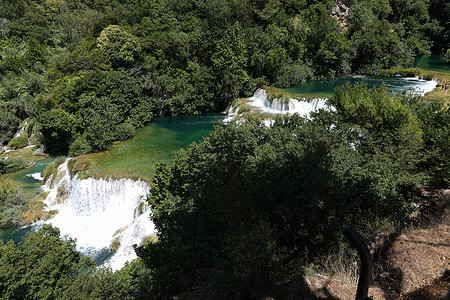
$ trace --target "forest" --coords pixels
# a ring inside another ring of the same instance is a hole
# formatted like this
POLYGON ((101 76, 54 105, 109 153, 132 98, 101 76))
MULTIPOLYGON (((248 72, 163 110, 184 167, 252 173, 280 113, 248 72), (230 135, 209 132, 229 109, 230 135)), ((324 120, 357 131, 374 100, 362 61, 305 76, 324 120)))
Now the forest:
POLYGON ((340 23, 330 16, 335 0, 312 1, 302 0, 239 1, 235 0, 195 1, 143 1, 3 0, 0 9, 1 42, 0 53, 0 145, 21 146, 27 141, 13 139, 14 134, 26 119, 28 135, 46 153, 78 155, 108 149, 113 141, 126 139, 134 135, 134 130, 160 115, 194 114, 211 111, 223 111, 229 102, 240 96, 249 95, 262 85, 286 87, 308 80, 337 77, 352 74, 378 74, 381 69, 410 65, 414 57, 432 52, 445 54, 449 48, 450 32, 448 21, 450 6, 445 0, 392 1, 345 1, 351 12, 346 21, 340 23))
MULTIPOLYGON (((346 225, 352 225, 367 241, 378 228, 387 224, 401 230, 411 225, 421 187, 449 188, 450 182, 450 112, 445 103, 429 101, 412 94, 391 94, 385 86, 373 88, 360 84, 340 87, 329 101, 337 110, 316 112, 310 119, 294 116, 277 118, 270 128, 255 118, 240 125, 217 126, 209 137, 177 152, 174 164, 160 163, 152 180, 152 191, 147 200, 152 210, 152 219, 158 231, 157 241, 135 246, 139 258, 117 271, 96 267, 95 262, 75 249, 76 240, 61 239, 58 228, 45 225, 18 243, 0 241, 0 299, 173 299, 174 295, 180 299, 298 299, 289 294, 289 282, 304 274, 306 265, 314 255, 349 247, 339 232, 346 225)), ((233 99, 250 95, 260 86, 288 87, 305 81, 365 74, 377 75, 385 69, 410 66, 416 56, 437 53, 450 61, 450 4, 443 0, 345 0, 350 12, 345 21, 330 17, 335 0, 193 0, 106 1, 102 0, 0 0, 0 146, 19 148, 31 143, 37 145, 36 152, 74 156, 109 149, 114 141, 130 139, 137 129, 159 116, 223 111, 233 99), (25 130, 28 140, 14 135, 20 127, 25 130)), ((0 181, 0 225, 14 225, 27 202, 20 191, 9 183, 0 181)), ((24 161, 0 159, 0 175, 26 167, 24 161)))

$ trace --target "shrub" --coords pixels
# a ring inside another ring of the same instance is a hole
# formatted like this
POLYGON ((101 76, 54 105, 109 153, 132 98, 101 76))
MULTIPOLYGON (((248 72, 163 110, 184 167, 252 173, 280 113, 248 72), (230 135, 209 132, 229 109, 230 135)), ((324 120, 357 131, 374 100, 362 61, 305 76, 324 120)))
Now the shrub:
POLYGON ((450 49, 447 49, 446 53, 445 53, 443 58, 444 60, 445 61, 450 64, 450 49))
POLYGON ((92 147, 89 144, 87 140, 85 135, 82 135, 73 142, 69 149, 69 155, 72 156, 77 156, 90 153, 92 151, 92 147))
POLYGON ((27 163, 25 160, 21 159, 13 159, 9 158, 7 159, 0 159, 0 175, 17 171, 26 167, 27 163))
POLYGON ((21 192, 14 186, 10 182, 0 181, 0 228, 12 226, 16 226, 20 224, 23 218, 23 212, 27 207, 25 198, 21 192))
POLYGON ((11 140, 8 145, 13 149, 17 149, 25 147, 28 145, 28 140, 26 136, 20 136, 12 139, 11 140))
POLYGON ((386 69, 380 70, 379 74, 382 76, 398 76, 411 77, 415 77, 420 75, 420 71, 417 69, 413 68, 395 67, 397 68, 386 69))
POLYGON ((424 75, 423 78, 424 80, 431 81, 433 78, 433 76, 431 75, 424 75))
POLYGON ((134 136, 135 132, 135 128, 129 123, 122 123, 116 126, 115 136, 115 139, 120 141, 124 140, 129 139, 134 136))

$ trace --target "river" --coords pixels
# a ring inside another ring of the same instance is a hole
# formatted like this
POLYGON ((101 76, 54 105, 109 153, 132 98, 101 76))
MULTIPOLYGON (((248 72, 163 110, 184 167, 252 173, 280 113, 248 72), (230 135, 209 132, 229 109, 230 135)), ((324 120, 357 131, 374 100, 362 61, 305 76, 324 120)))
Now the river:
MULTIPOLYGON (((153 230, 151 223, 147 223, 149 214, 148 208, 143 208, 142 203, 149 188, 147 183, 129 179, 82 179, 69 175, 66 169, 62 168, 59 171, 59 179, 54 180, 53 185, 47 184, 47 189, 50 193, 45 201, 50 208, 60 210, 59 215, 47 222, 59 227, 63 236, 74 237, 78 239, 77 245, 79 249, 96 260, 100 264, 107 262, 115 263, 114 269, 119 269, 125 260, 135 258, 130 252, 130 246, 123 243, 136 243, 153 230), (119 238, 121 247, 129 252, 118 255, 119 251, 111 251, 108 246, 119 238), (64 196, 59 200, 57 194, 64 189, 64 196)), ((118 143, 109 151, 100 154, 87 156, 93 167, 86 172, 84 176, 108 177, 109 174, 122 174, 129 178, 150 178, 154 172, 156 163, 160 161, 173 161, 175 151, 207 136, 214 126, 223 120, 224 115, 213 114, 156 119, 143 128, 138 129, 132 139, 118 143)), ((354 77, 336 80, 310 82, 286 89, 286 92, 316 97, 332 94, 335 86, 349 83, 364 82, 371 86, 379 86, 383 82, 392 90, 397 92, 413 88, 423 91, 429 91, 435 87, 436 82, 421 80, 414 78, 388 77, 374 77, 354 77)), ((13 175, 15 181, 21 182, 22 188, 32 197, 42 192, 42 183, 38 175, 53 158, 46 158, 30 168, 13 175)), ((22 228, 12 228, 0 231, 0 238, 17 242, 28 232, 39 227, 41 223, 22 228)), ((431 68, 436 65, 445 69, 435 57, 429 57, 416 60, 417 66, 431 68)))

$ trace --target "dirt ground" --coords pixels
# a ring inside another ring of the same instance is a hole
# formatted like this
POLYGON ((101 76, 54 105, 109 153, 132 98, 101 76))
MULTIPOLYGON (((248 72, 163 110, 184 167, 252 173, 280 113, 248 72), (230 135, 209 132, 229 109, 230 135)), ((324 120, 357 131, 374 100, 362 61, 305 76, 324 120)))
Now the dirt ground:
MULTIPOLYGON (((374 270, 368 296, 375 300, 390 300, 394 299, 409 300, 443 300, 450 288, 450 207, 448 203, 450 199, 450 190, 443 190, 444 200, 446 206, 439 223, 431 224, 427 228, 415 229, 401 233, 380 234, 376 242, 369 246, 374 262, 374 270)), ((341 281, 316 274, 315 276, 303 277, 315 299, 337 299, 350 300, 355 299, 356 289, 356 284, 346 284, 341 281)))

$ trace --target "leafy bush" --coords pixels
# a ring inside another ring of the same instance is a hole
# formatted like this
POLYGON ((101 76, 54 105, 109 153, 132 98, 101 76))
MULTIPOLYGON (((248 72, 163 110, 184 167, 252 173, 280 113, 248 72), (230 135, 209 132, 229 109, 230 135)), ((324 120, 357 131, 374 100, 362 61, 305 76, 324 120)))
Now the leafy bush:
POLYGON ((37 231, 29 233, 17 247, 13 242, 5 244, 0 240, 0 294, 9 299, 20 298, 34 299, 57 298, 63 291, 67 289, 79 273, 83 273, 94 267, 96 263, 91 259, 83 256, 76 250, 74 241, 70 239, 64 241, 60 239, 60 233, 58 229, 54 228, 50 225, 45 225, 37 231))
POLYGON ((128 139, 134 136, 135 132, 135 128, 129 123, 122 123, 116 126, 115 135, 115 139, 120 141, 128 139))
POLYGON ((28 138, 25 136, 21 136, 11 139, 8 145, 13 149, 17 149, 22 148, 28 145, 28 138))
POLYGON ((9 158, 5 159, 0 159, 0 175, 2 175, 8 173, 12 173, 19 170, 24 168, 27 166, 27 162, 24 160, 19 158, 13 159, 9 158))
POLYGON ((17 188, 10 183, 2 180, 0 180, 0 228, 12 226, 18 226, 22 222, 23 218, 23 214, 26 208, 28 207, 24 196, 17 188))
POLYGON ((115 272, 107 268, 96 268, 95 262, 90 258, 77 251, 75 241, 71 239, 61 239, 59 229, 55 228, 50 225, 43 225, 39 230, 30 233, 16 246, 12 241, 5 243, 0 239, 0 293, 4 299, 148 299, 156 299, 156 297, 148 298, 152 296, 151 271, 145 268, 141 260, 134 260, 120 270, 115 272))
POLYGON ((69 155, 72 156, 77 156, 90 153, 92 151, 92 147, 89 144, 87 140, 85 135, 82 135, 74 141, 71 145, 69 149, 69 155))
POLYGON ((421 110, 419 114, 421 121, 421 126, 424 132, 424 143, 426 158, 421 167, 427 171, 429 178, 426 184, 442 188, 450 188, 450 164, 448 163, 450 159, 450 109, 446 107, 440 102, 435 102, 421 110))
POLYGON ((294 64, 290 65, 285 63, 281 68, 279 72, 275 86, 283 88, 289 87, 304 82, 313 78, 314 76, 313 70, 306 64, 294 64))
POLYGON ((398 76, 411 77, 415 77, 420 75, 420 71, 419 70, 414 68, 410 68, 396 67, 397 68, 385 69, 379 71, 379 75, 384 76, 398 76))
POLYGON ((446 53, 445 53, 443 58, 449 65, 450 63, 450 49, 447 49, 446 53))

